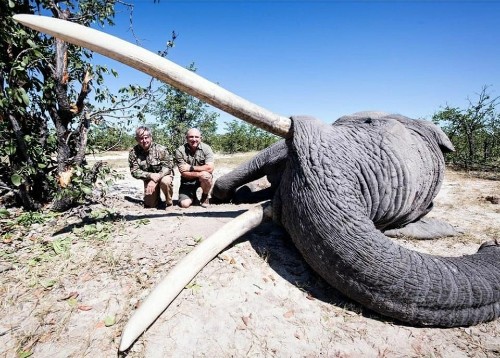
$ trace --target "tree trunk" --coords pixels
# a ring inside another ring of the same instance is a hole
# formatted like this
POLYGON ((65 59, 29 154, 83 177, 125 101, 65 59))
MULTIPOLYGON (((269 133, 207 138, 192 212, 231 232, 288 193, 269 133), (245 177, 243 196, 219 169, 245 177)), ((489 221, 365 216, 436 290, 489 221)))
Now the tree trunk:
MULTIPOLYGON (((55 89, 58 106, 58 110, 52 110, 52 116, 56 129, 58 147, 57 152, 57 156, 59 183, 62 189, 67 186, 71 181, 73 167, 76 165, 80 166, 84 161, 87 142, 88 129, 90 125, 90 120, 87 115, 83 116, 77 131, 71 134, 70 126, 75 116, 82 112, 84 106, 84 102, 90 90, 88 85, 91 79, 89 73, 87 72, 82 82, 82 87, 76 104, 71 105, 67 92, 67 85, 69 81, 67 43, 61 40, 56 39, 55 71, 52 75, 55 81, 55 89), (64 177, 68 178, 64 182, 60 179, 64 177), (73 152, 71 149, 73 145, 73 152)), ((53 209, 57 211, 65 211, 75 204, 75 198, 71 195, 64 195, 53 202, 53 209)), ((59 18, 67 19, 70 15, 67 11, 58 13, 59 18)))

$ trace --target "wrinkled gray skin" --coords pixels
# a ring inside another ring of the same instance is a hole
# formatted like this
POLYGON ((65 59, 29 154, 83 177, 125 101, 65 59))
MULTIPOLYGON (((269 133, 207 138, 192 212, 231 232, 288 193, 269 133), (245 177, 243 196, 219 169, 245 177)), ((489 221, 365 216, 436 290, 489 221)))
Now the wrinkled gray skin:
POLYGON ((495 243, 482 246, 476 254, 462 257, 441 257, 420 253, 403 248, 385 236, 381 231, 400 228, 410 223, 417 226, 421 223, 420 219, 432 209, 432 202, 442 183, 444 168, 443 151, 453 150, 452 144, 440 129, 429 122, 413 120, 402 116, 367 112, 343 117, 330 126, 306 117, 292 117, 293 138, 278 143, 261 152, 252 160, 216 181, 212 196, 221 201, 273 198, 274 219, 284 227, 309 265, 328 282, 344 294, 376 312, 414 325, 465 326, 498 318, 500 311, 500 247, 495 243), (239 186, 266 175, 274 188, 254 196, 245 188, 235 191, 239 186))

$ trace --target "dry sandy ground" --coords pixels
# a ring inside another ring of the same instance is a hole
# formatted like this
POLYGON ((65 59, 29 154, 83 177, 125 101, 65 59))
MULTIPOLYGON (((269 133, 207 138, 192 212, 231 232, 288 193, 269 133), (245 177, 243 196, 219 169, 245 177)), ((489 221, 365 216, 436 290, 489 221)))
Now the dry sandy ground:
MULTIPOLYGON (((248 234, 209 263, 159 318, 136 342, 125 356, 134 357, 500 357, 500 320, 471 327, 447 329, 411 327, 380 316, 347 299, 326 284, 308 268, 282 231, 270 222, 248 234)), ((31 353, 33 357, 116 357, 122 329, 135 308, 161 278, 202 239, 206 238, 227 222, 247 209, 249 205, 213 205, 207 209, 196 207, 184 210, 175 207, 165 210, 143 209, 140 204, 125 200, 125 196, 140 198, 142 189, 140 181, 132 180, 125 170, 126 178, 117 183, 104 206, 95 206, 94 211, 113 208, 112 221, 102 221, 101 226, 90 229, 93 221, 85 221, 90 213, 79 211, 53 221, 50 226, 36 227, 19 240, 15 256, 2 255, 0 301, 0 357, 26 356, 31 353), (65 240, 70 242, 66 251, 58 254, 47 252, 47 258, 23 242, 41 243, 48 247, 65 240), (105 240, 95 238, 105 231, 105 240)), ((399 240, 403 245, 426 252, 443 255, 457 255, 474 253, 482 241, 500 238, 500 206, 485 200, 489 196, 500 196, 500 181, 475 179, 448 170, 444 185, 431 216, 445 219, 465 232, 458 237, 427 241, 399 240)), ((216 177, 230 169, 218 167, 216 177)), ((13 245, 3 243, 2 252, 13 245)))

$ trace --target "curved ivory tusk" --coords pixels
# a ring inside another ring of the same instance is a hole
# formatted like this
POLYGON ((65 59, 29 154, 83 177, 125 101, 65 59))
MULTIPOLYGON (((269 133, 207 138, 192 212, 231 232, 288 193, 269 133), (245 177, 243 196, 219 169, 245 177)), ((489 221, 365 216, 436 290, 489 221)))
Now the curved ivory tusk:
POLYGON ((26 26, 41 32, 46 33, 70 43, 89 49, 139 70, 169 84, 176 88, 200 99, 236 117, 281 137, 290 137, 291 119, 273 113, 246 100, 234 94, 190 71, 152 52, 111 35, 69 21, 43 16, 23 14, 13 15, 14 20, 26 26))
POLYGON ((241 236, 257 226, 261 223, 264 217, 271 217, 272 213, 271 203, 268 201, 255 206, 249 210, 226 224, 216 232, 201 243, 176 265, 168 274, 154 289, 134 313, 124 328, 120 342, 119 351, 126 351, 134 342, 159 316, 168 306, 189 282, 195 277, 198 272, 220 252, 241 236))

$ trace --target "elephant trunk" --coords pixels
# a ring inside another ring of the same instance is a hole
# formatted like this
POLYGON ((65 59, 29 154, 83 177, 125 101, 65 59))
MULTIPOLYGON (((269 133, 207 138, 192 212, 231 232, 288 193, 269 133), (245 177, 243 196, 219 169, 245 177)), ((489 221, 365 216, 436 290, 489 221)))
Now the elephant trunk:
POLYGON ((433 129, 430 133, 416 132, 402 120, 388 118, 335 126, 330 128, 316 122, 294 119, 294 137, 289 149, 290 157, 277 194, 283 203, 301 203, 296 205, 282 205, 273 209, 281 213, 282 224, 310 266, 335 288, 372 310, 414 325, 465 326, 497 318, 500 314, 500 248, 498 244, 485 246, 475 254, 461 257, 439 257, 406 249, 385 236, 377 228, 376 223, 403 223, 407 220, 415 220, 427 212, 440 186, 443 158, 433 129), (365 136, 370 139, 359 142, 365 136), (335 143, 334 149, 329 143, 335 143))
POLYGON ((277 186, 281 178, 281 174, 288 154, 288 149, 286 143, 282 140, 261 151, 250 160, 242 164, 237 168, 223 176, 217 179, 212 190, 212 197, 223 202, 229 201, 233 196, 236 189, 241 186, 250 182, 261 178, 267 176, 272 186, 277 186))
POLYGON ((496 245, 484 247, 475 254, 461 257, 442 257, 425 254, 403 248, 384 236, 367 217, 357 213, 359 216, 347 218, 339 214, 338 219, 322 222, 318 228, 301 232, 294 230, 292 238, 308 263, 333 286, 350 298, 379 313, 415 325, 428 325, 449 327, 472 325, 497 318, 500 314, 500 246, 496 245), (352 222, 347 229, 346 220, 352 222), (309 238, 308 242, 304 243, 303 237, 309 238))

